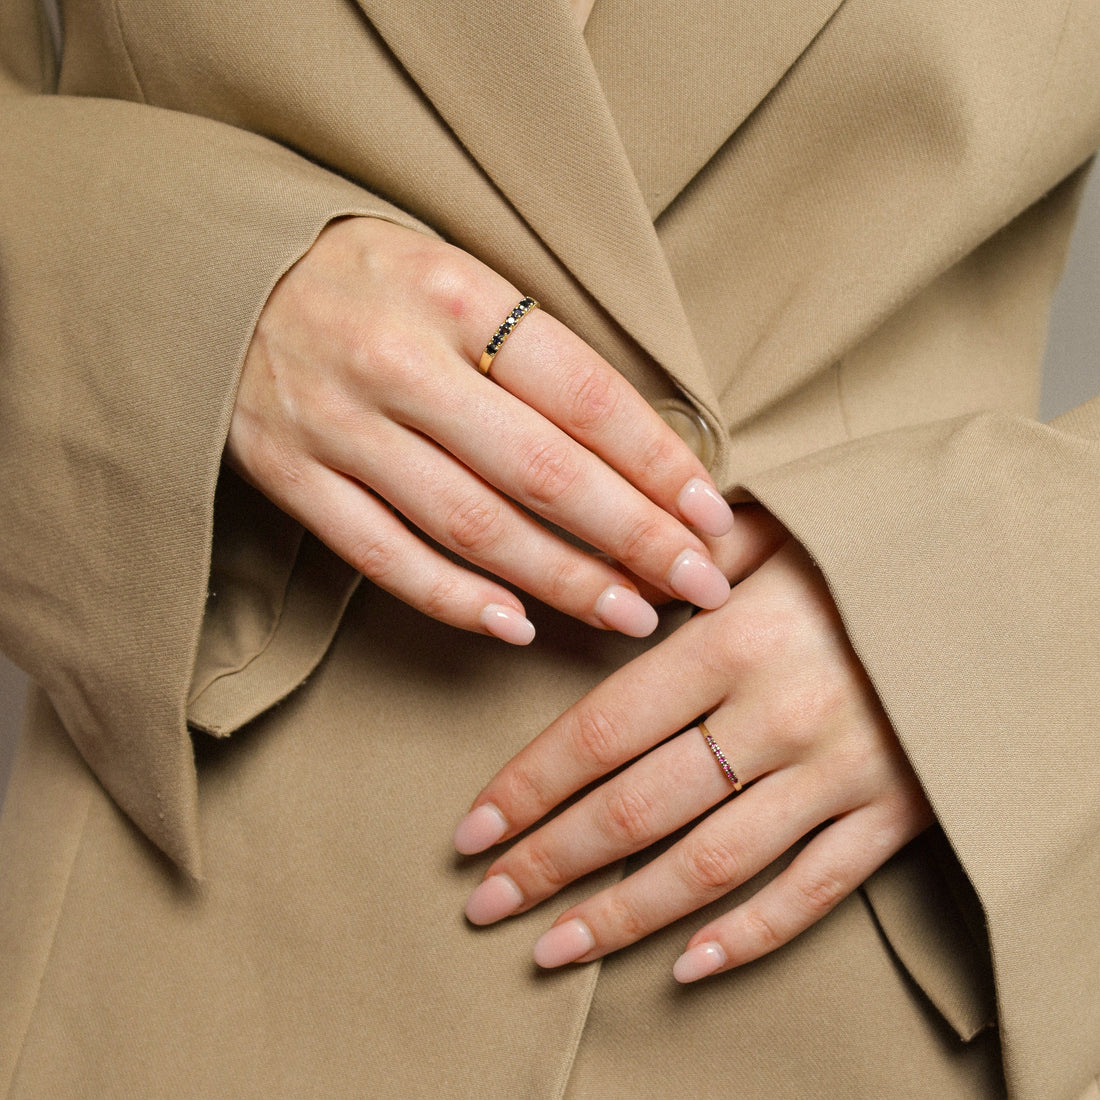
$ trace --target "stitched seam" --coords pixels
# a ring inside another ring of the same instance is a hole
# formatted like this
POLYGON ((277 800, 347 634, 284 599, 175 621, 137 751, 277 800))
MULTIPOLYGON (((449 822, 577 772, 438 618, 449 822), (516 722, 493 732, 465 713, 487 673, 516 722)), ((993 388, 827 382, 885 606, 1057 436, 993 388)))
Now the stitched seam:
POLYGON ((1050 88, 1064 45, 1070 21, 1071 12, 1076 6, 1074 0, 1066 0, 1057 42, 1052 55, 1042 92, 1035 102, 1035 111, 1026 141, 1017 162, 1017 179, 1022 175, 1025 163, 1029 160, 1039 127, 1042 110, 1046 104, 1050 88))
POLYGON ((19 1074, 26 1048, 26 1042, 40 1006, 42 988, 54 954, 58 933, 67 905, 73 872, 78 858, 85 844, 91 801, 91 790, 87 790, 85 795, 83 816, 80 825, 80 834, 78 842, 74 847, 65 878, 65 882, 49 942, 39 973, 39 977, 31 1010, 28 1014, 19 1045, 19 1053, 13 1063, 11 1075, 5 1089, 5 1096, 10 1096, 19 1074))
POLYGON ((553 1100, 562 1100, 569 1083, 576 1057, 594 997, 597 980, 602 969, 603 961, 602 958, 591 964, 591 976, 584 997, 583 1011, 579 1013, 567 1041, 565 1058, 554 1089, 551 1094, 553 1100))
POLYGON ((40 61, 39 68, 39 89, 44 92, 56 92, 57 80, 60 63, 60 43, 54 33, 52 23, 41 2, 34 6, 35 17, 39 42, 38 47, 40 61))
POLYGON ((834 363, 832 368, 837 405, 846 440, 853 440, 853 435, 849 415, 845 404, 841 374, 843 360, 839 360, 834 363))
MULTIPOLYGON (((594 998, 597 982, 601 972, 604 959, 602 957, 591 964, 591 977, 584 995, 584 1004, 583 1011, 579 1013, 567 1043, 565 1059, 554 1089, 551 1095, 554 1100, 562 1100, 571 1078, 577 1054, 594 998)), ((620 882, 628 875, 628 861, 624 859, 620 864, 619 873, 620 882)))
POLYGON ((122 51, 123 56, 139 96, 142 103, 148 104, 149 100, 143 87, 134 62, 132 53, 127 41, 117 0, 112 0, 111 7, 111 12, 122 51))

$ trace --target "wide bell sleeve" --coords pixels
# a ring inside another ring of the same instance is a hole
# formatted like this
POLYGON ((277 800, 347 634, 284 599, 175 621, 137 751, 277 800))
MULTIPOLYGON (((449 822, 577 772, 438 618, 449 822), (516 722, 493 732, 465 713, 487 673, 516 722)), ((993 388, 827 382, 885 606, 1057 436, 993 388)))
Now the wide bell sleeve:
POLYGON ((46 692, 88 764, 119 804, 157 846, 193 875, 200 870, 194 762, 187 722, 190 699, 196 724, 217 731, 270 705, 298 683, 323 651, 355 575, 319 563, 321 548, 252 491, 227 477, 219 494, 220 521, 239 536, 222 540, 211 564, 216 489, 238 376, 257 316, 273 286, 333 218, 361 213, 418 225, 389 204, 269 140, 221 123, 132 102, 51 95, 52 62, 46 28, 29 4, 15 3, 0 18, 0 477, 0 645, 46 692), (236 693, 225 690, 226 674, 247 662, 256 666, 236 693), (279 632, 290 605, 295 630, 279 632), (242 622, 250 643, 238 644, 242 622))
POLYGON ((938 821, 981 904, 990 946, 1009 1091, 1019 1096, 1076 1095, 1096 1076, 1100 1046, 1100 792, 1096 780, 1100 772, 1100 401, 1098 397, 1047 425, 1006 413, 979 414, 876 434, 828 449, 746 479, 747 488, 783 521, 808 549, 824 573, 851 638, 933 806, 938 821))

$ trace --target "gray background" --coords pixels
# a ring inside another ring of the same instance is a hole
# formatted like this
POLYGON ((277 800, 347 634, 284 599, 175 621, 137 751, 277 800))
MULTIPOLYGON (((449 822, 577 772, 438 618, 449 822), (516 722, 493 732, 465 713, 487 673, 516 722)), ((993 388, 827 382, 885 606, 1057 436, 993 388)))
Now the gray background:
MULTIPOLYGON (((1063 282, 1055 300, 1044 377, 1042 419, 1048 419, 1100 393, 1100 291, 1100 170, 1091 179, 1063 282)), ((26 679, 20 670, 0 655, 0 801, 5 787, 23 710, 23 697, 26 679)))

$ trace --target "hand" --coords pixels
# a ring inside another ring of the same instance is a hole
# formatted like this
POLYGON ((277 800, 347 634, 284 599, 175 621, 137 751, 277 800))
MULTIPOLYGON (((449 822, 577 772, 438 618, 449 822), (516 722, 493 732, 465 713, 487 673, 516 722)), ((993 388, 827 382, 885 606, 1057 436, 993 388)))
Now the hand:
POLYGON ((697 615, 659 645, 624 667, 574 705, 505 766, 481 793, 454 835, 457 849, 468 854, 520 834, 576 792, 630 761, 635 761, 500 855, 467 902, 467 917, 480 925, 529 909, 577 878, 644 848, 706 814, 689 833, 635 873, 561 914, 535 946, 535 960, 544 967, 597 959, 725 895, 819 828, 786 869, 744 903, 698 930, 674 968, 674 977, 687 982, 746 963, 786 943, 824 915, 933 820, 928 803, 847 637, 823 579, 801 547, 791 539, 736 588, 723 608, 697 615), (701 715, 745 789, 731 798, 731 785, 696 726, 671 736, 701 715))
POLYGON ((703 607, 717 607, 728 598, 729 586, 700 534, 719 539, 732 527, 732 516, 701 463, 625 380, 572 332, 539 309, 524 317, 493 360, 490 380, 474 369, 489 338, 523 295, 472 256, 420 233, 376 219, 352 218, 332 223, 277 286, 263 309, 246 358, 227 446, 228 459, 246 478, 374 582, 436 619, 523 645, 535 633, 518 598, 504 586, 447 558, 396 515, 475 566, 592 625, 643 637, 657 626, 656 612, 638 593, 634 579, 703 607), (530 512, 574 534, 621 566, 578 548, 553 533, 530 512))

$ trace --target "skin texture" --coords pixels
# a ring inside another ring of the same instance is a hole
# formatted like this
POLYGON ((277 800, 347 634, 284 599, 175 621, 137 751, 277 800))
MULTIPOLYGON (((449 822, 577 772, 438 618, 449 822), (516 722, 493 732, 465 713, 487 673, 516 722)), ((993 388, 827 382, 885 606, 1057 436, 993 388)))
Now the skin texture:
POLYGON ((475 369, 486 341, 522 294, 468 254, 413 231, 371 218, 333 222, 277 286, 263 310, 247 355, 226 451, 237 470, 374 582, 439 621, 521 643, 530 639, 521 602, 511 590, 444 557, 396 514, 458 556, 586 623, 642 636, 656 628, 656 614, 637 594, 635 577, 653 593, 715 608, 730 592, 703 536, 720 539, 732 528, 732 517, 701 463, 622 377, 571 332, 540 309, 524 317, 493 360, 490 380, 475 369), (586 554, 550 532, 530 512, 571 532, 602 553, 586 554))
POLYGON ((408 229, 379 220, 356 218, 334 222, 278 285, 261 316, 247 357, 228 443, 228 457, 241 473, 377 584, 440 621, 524 645, 534 636, 520 599, 496 577, 590 624, 642 636, 657 626, 652 604, 676 597, 708 609, 580 700, 496 775, 455 834, 459 851, 478 852, 549 819, 498 859, 466 905, 473 922, 490 923, 549 899, 566 883, 642 849, 705 814, 686 837, 632 876, 562 914, 534 948, 543 967, 598 958, 728 893, 815 829, 817 833, 789 868, 748 902, 697 932, 674 971, 685 982, 746 962, 787 942, 823 915, 932 820, 929 806, 847 638, 825 584, 807 555, 762 507, 742 506, 734 518, 696 458, 623 378, 571 332, 540 309, 525 316, 496 356, 488 379, 475 369, 486 339, 523 295, 471 256, 408 229), (701 715, 747 787, 737 798, 694 724, 701 715), (579 536, 598 552, 588 554, 550 533, 538 516, 579 536), (554 818, 561 802, 613 772, 618 772, 554 818), (470 570, 438 552, 429 538, 491 576, 470 570))
POLYGON ((519 833, 541 820, 570 795, 634 761, 497 858, 467 904, 467 916, 481 925, 530 908, 590 871, 633 854, 705 814, 686 836, 634 874, 563 913, 535 946, 535 960, 545 967, 594 959, 620 948, 730 892, 815 829, 819 830, 790 866, 751 899, 695 933, 673 972, 686 982, 748 962, 788 942, 828 912, 932 820, 930 808, 851 646, 820 574, 800 546, 789 539, 738 586, 722 609, 697 615, 669 638, 609 678, 559 718, 492 779, 455 835, 460 851, 475 852, 519 833), (702 715, 746 789, 737 796, 694 724, 702 715))

